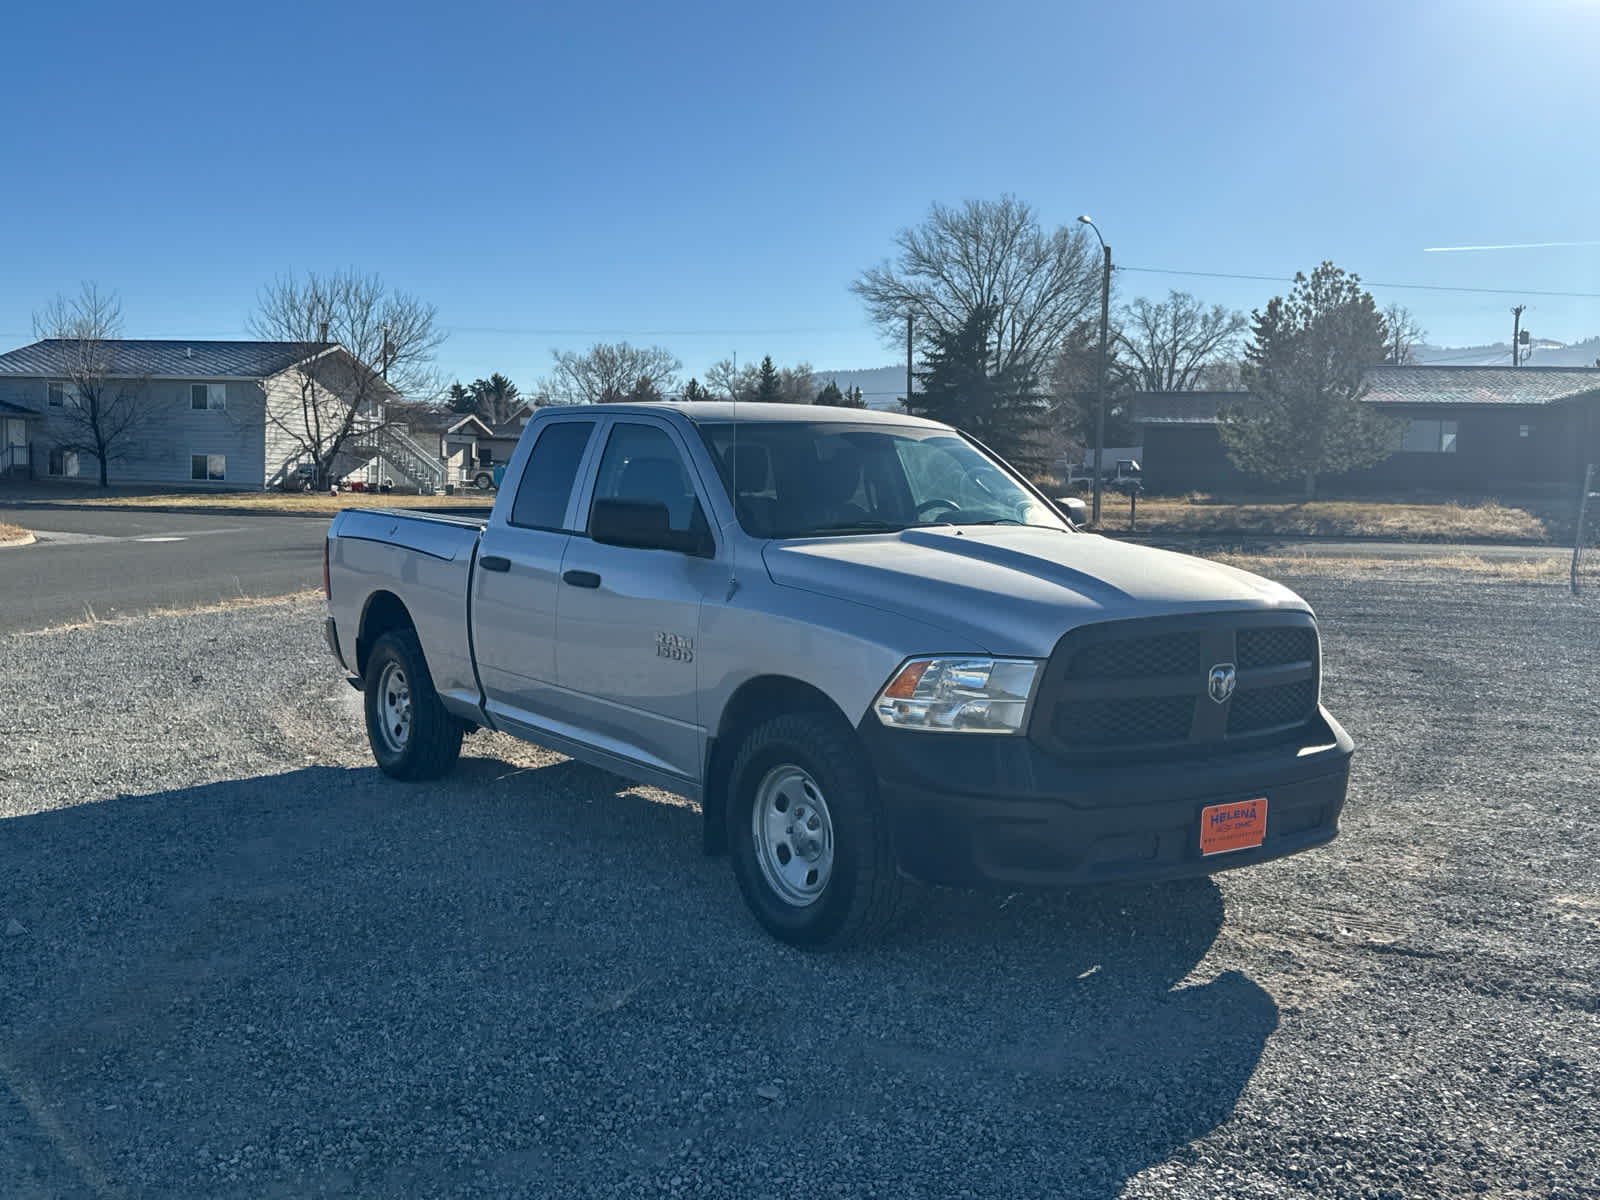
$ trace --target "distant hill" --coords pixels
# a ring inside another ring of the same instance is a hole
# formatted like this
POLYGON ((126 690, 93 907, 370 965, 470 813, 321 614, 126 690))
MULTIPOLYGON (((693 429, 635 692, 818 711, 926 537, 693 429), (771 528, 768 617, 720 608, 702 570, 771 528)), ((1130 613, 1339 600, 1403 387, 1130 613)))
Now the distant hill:
MULTIPOLYGON (((1442 347, 1424 343, 1413 348, 1417 363, 1439 365, 1496 365, 1509 366, 1511 362, 1511 348, 1509 343, 1499 342, 1487 345, 1464 347, 1442 347)), ((1600 337, 1593 337, 1576 343, 1566 344, 1544 339, 1534 339, 1530 347, 1525 347, 1524 364, 1532 366, 1570 366, 1593 367, 1600 358, 1600 337)))
POLYGON ((836 381, 841 390, 860 387, 868 407, 876 409, 893 409, 905 393, 905 368, 903 364, 862 370, 814 370, 820 387, 830 381, 836 381))

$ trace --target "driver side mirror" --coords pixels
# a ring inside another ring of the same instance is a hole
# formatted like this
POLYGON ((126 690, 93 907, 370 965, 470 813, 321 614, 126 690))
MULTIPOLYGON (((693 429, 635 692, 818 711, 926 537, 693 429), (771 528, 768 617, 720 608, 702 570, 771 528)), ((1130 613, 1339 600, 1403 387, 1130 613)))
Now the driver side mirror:
POLYGON ((1087 524, 1089 515, 1087 506, 1082 499, 1075 497, 1061 497, 1054 501, 1056 507, 1074 526, 1082 526, 1087 524))
POLYGON ((595 543, 633 548, 667 550, 699 557, 713 557, 716 550, 709 529, 680 531, 672 529, 667 505, 659 502, 612 499, 597 499, 593 505, 590 521, 590 536, 595 543))

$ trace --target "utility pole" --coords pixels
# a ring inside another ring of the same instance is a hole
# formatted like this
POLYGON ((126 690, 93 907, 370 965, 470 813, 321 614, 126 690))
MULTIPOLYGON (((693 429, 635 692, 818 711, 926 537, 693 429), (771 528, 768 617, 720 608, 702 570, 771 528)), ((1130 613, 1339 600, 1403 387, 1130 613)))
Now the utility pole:
POLYGON ((913 389, 913 339, 914 315, 908 311, 906 319, 906 406, 908 413, 911 408, 913 389))
POLYGON ((1512 342, 1512 364, 1514 368, 1520 366, 1520 319, 1527 306, 1519 304, 1511 309, 1514 316, 1514 332, 1512 342))

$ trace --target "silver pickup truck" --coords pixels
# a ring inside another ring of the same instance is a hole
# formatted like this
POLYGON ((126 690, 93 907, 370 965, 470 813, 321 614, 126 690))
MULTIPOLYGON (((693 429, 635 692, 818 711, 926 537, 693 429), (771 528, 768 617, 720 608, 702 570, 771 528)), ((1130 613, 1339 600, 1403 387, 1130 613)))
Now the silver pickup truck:
POLYGON ((905 880, 1015 888, 1206 874, 1294 853, 1332 840, 1344 800, 1353 742, 1320 704, 1320 641, 1311 609, 1286 587, 1223 565, 1081 533, 1060 507, 971 438, 934 422, 861 410, 701 403, 546 408, 525 429, 487 522, 397 510, 343 510, 331 524, 326 551, 328 645, 365 694, 366 729, 379 768, 401 780, 431 779, 451 770, 466 732, 497 729, 701 803, 707 852, 729 854, 746 903, 773 936, 805 946, 861 939, 881 932, 901 904, 905 880))

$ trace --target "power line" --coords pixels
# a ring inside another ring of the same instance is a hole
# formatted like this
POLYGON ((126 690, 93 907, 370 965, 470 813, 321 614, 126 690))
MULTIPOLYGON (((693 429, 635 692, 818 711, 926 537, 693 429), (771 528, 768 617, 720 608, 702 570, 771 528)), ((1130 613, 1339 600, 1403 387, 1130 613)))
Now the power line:
POLYGON ((549 336, 770 336, 793 334, 846 334, 860 332, 857 328, 830 327, 791 327, 740 329, 697 328, 689 329, 646 329, 614 328, 579 329, 496 327, 479 327, 452 325, 445 327, 447 332, 506 335, 549 336))
MULTIPOLYGON (((1490 288, 1386 282, 1362 280, 1368 287, 1482 294, 1568 298, 1600 299, 1600 292, 1552 291, 1526 289, 1490 288)), ((1122 266, 1115 269, 1130 272, 1284 283, 1293 283, 1293 278, 1275 276, 1142 267, 1122 266)))

